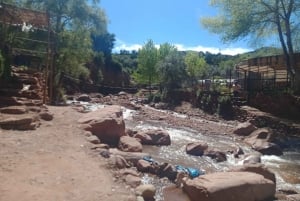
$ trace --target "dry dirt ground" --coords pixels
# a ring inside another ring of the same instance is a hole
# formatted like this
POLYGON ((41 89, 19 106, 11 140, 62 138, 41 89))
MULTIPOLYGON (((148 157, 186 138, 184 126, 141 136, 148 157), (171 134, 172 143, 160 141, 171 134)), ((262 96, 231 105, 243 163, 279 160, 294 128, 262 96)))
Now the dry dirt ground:
POLYGON ((106 161, 101 157, 91 151, 83 133, 76 122, 82 114, 77 112, 70 107, 57 107, 49 106, 49 110, 54 114, 54 119, 50 122, 43 121, 41 126, 37 130, 31 131, 0 130, 0 201, 124 201, 129 201, 134 199, 130 192, 122 184, 114 182, 112 173, 107 167, 106 161))

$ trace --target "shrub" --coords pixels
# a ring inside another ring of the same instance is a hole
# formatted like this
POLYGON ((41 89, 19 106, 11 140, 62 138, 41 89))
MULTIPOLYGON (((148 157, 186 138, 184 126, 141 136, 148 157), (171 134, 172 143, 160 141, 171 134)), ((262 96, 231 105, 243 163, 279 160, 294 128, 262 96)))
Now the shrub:
POLYGON ((154 93, 156 94, 150 93, 152 94, 149 94, 147 98, 148 100, 148 102, 152 102, 157 103, 161 101, 162 99, 162 95, 159 93, 154 93))
POLYGON ((225 118, 229 118, 232 117, 233 113, 233 110, 231 98, 230 96, 219 96, 218 101, 218 107, 217 111, 219 115, 225 118))

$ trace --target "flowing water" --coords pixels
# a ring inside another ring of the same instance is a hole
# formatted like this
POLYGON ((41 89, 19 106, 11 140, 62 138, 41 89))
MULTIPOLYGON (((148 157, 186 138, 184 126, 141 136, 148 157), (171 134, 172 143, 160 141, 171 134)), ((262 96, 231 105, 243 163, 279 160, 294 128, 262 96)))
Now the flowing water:
MULTIPOLYGON (((129 114, 134 115, 134 112, 131 113, 127 110, 125 110, 127 115, 125 119, 126 123, 126 127, 136 130, 153 129, 163 129, 169 132, 171 139, 171 146, 143 146, 143 151, 151 154, 154 159, 159 162, 166 162, 175 165, 179 165, 196 168, 203 170, 207 173, 221 171, 225 171, 238 165, 242 164, 241 159, 234 158, 232 154, 227 154, 227 161, 219 163, 208 157, 199 157, 186 154, 185 149, 186 144, 199 141, 208 143, 207 144, 211 147, 217 148, 221 150, 235 149, 240 146, 246 154, 255 152, 248 146, 231 135, 213 135, 203 134, 188 128, 176 128, 166 124, 162 121, 145 121, 137 122, 133 121, 129 114)), ((277 184, 277 189, 295 189, 300 192, 300 138, 292 138, 286 143, 290 146, 284 150, 284 154, 281 156, 262 156, 262 163, 266 165, 276 174, 277 184)), ((161 180, 147 175, 144 179, 144 183, 153 183, 157 186, 162 186, 166 185, 165 180, 161 180)), ((156 196, 156 200, 163 200, 161 194, 161 188, 156 196)))
MULTIPOLYGON (((175 165, 197 168, 206 172, 207 173, 221 171, 225 171, 233 167, 241 164, 241 159, 236 159, 230 154, 227 155, 227 161, 219 163, 208 157, 199 157, 186 154, 185 149, 186 144, 199 141, 208 143, 207 144, 211 147, 217 148, 221 150, 227 150, 231 147, 233 150, 238 147, 242 148, 245 154, 254 152, 249 146, 238 140, 232 135, 206 135, 187 128, 176 128, 166 124, 162 121, 143 121, 137 122, 133 120, 132 116, 137 114, 135 111, 123 108, 123 114, 127 128, 130 128, 135 130, 154 129, 163 129, 169 132, 171 139, 171 146, 143 146, 143 151, 150 154, 152 158, 159 162, 166 162, 175 165)), ((281 156, 262 156, 262 163, 266 165, 276 174, 277 184, 277 189, 295 189, 300 192, 300 138, 290 138, 287 143, 289 146, 284 149, 284 154, 281 156)), ((170 181, 163 179, 159 179, 150 175, 146 174, 143 178, 143 183, 151 183, 158 187, 158 192, 156 196, 156 200, 163 200, 162 195, 162 188, 170 183, 170 181)), ((95 105, 83 104, 89 110, 94 110, 103 107, 103 105, 95 105)), ((172 112, 168 114, 174 115, 180 118, 185 118, 184 115, 177 114, 172 112)))

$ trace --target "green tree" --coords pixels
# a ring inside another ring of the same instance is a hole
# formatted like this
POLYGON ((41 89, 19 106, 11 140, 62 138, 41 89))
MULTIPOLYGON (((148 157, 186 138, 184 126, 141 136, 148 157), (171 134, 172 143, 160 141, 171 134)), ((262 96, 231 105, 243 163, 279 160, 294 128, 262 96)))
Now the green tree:
POLYGON ((210 17, 202 18, 202 23, 206 28, 215 33, 221 34, 223 41, 232 41, 248 37, 256 39, 261 39, 268 38, 272 36, 278 36, 285 57, 287 69, 290 75, 296 78, 295 86, 299 91, 300 87, 300 69, 296 69, 296 64, 294 56, 294 44, 299 31, 299 22, 300 2, 295 0, 242 0, 244 1, 236 0, 211 0, 211 4, 221 10, 219 15, 215 17, 210 17))
POLYGON ((178 52, 179 51, 174 51, 169 54, 162 60, 157 64, 157 71, 160 75, 162 84, 164 87, 164 91, 167 93, 173 90, 174 89, 181 87, 183 82, 186 80, 186 73, 185 69, 186 69, 185 63, 183 55, 178 52))
MULTIPOLYGON (((93 53, 91 35, 99 36, 99 35, 107 33, 107 19, 104 12, 97 4, 100 1, 78 0, 25 0, 25 5, 30 8, 46 11, 50 14, 51 29, 53 30, 52 38, 54 53, 54 71, 52 76, 57 77, 61 72, 65 72, 77 78, 85 79, 88 75, 88 72, 84 65, 92 59, 93 53)), ((59 83, 55 83, 55 87, 60 87, 59 83)), ((56 96, 55 92, 53 96, 56 96)))
POLYGON ((207 64, 203 57, 199 57, 199 54, 196 52, 188 52, 186 56, 185 57, 186 70, 192 81, 192 85, 194 86, 198 79, 203 79, 207 75, 207 71, 208 69, 207 64))
POLYGON ((162 60, 166 58, 166 56, 167 56, 171 53, 177 51, 177 48, 175 46, 168 43, 164 43, 160 45, 158 51, 158 56, 159 60, 162 60))
POLYGON ((150 89, 152 84, 158 81, 158 74, 156 69, 156 65, 158 61, 158 51, 153 41, 149 39, 139 51, 138 54, 138 68, 134 76, 137 82, 140 83, 144 84, 148 84, 150 89))
POLYGON ((96 52, 103 52, 104 55, 106 59, 111 60, 111 56, 112 50, 114 46, 115 39, 115 35, 113 34, 107 33, 95 35, 97 34, 93 33, 92 33, 91 37, 93 42, 93 50, 96 52))

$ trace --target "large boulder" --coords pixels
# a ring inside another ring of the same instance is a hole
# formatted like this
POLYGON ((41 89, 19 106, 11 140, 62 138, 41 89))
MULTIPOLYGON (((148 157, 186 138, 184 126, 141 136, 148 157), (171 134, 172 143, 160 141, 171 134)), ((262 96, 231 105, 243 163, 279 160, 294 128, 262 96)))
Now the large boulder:
POLYGON ((125 125, 122 112, 121 107, 116 105, 111 105, 113 106, 107 106, 103 108, 86 114, 81 118, 77 122, 83 124, 83 129, 87 131, 89 131, 94 135, 95 135, 104 143, 117 145, 119 141, 120 137, 125 135, 125 125))
POLYGON ((231 171, 238 172, 251 172, 264 176, 265 178, 270 180, 274 182, 275 185, 276 183, 276 179, 275 174, 268 169, 265 165, 261 164, 257 163, 259 164, 247 164, 243 166, 233 168, 231 171))
POLYGON ((164 201, 190 201, 190 199, 182 189, 183 188, 178 188, 174 185, 169 185, 171 186, 168 186, 164 188, 163 189, 163 195, 164 201))
POLYGON ((255 173, 249 172, 220 172, 218 173, 208 174, 192 179, 188 179, 184 181, 183 186, 184 190, 188 195, 192 201, 221 201, 261 201, 275 197, 276 187, 274 183, 270 180, 265 178, 261 175, 255 173))
POLYGON ((192 155, 197 156, 201 156, 205 153, 204 152, 208 147, 207 143, 197 142, 192 142, 194 143, 190 143, 186 145, 186 153, 192 155))
POLYGON ((245 123, 240 123, 233 132, 234 134, 242 136, 247 136, 251 134, 252 132, 256 130, 256 127, 252 124, 249 122, 243 122, 245 123))
POLYGON ((24 106, 10 106, 8 107, 0 108, 0 113, 11 114, 24 114, 28 112, 28 108, 24 106))
POLYGON ((140 139, 142 144, 149 145, 170 145, 171 143, 171 141, 169 133, 167 131, 159 129, 148 129, 150 130, 141 131, 134 135, 134 137, 140 139))
POLYGON ((119 144, 118 146, 120 150, 127 152, 142 152, 142 144, 135 138, 128 136, 122 136, 120 139, 119 144))
POLYGON ((282 155, 283 153, 281 148, 272 141, 274 141, 274 137, 273 132, 269 129, 265 128, 261 128, 251 133, 251 135, 247 137, 244 141, 248 144, 255 150, 265 155, 282 155))
POLYGON ((0 128, 4 129, 21 130, 33 130, 37 128, 40 124, 39 117, 35 114, 25 114, 13 115, 1 114, 0 112, 0 128))

